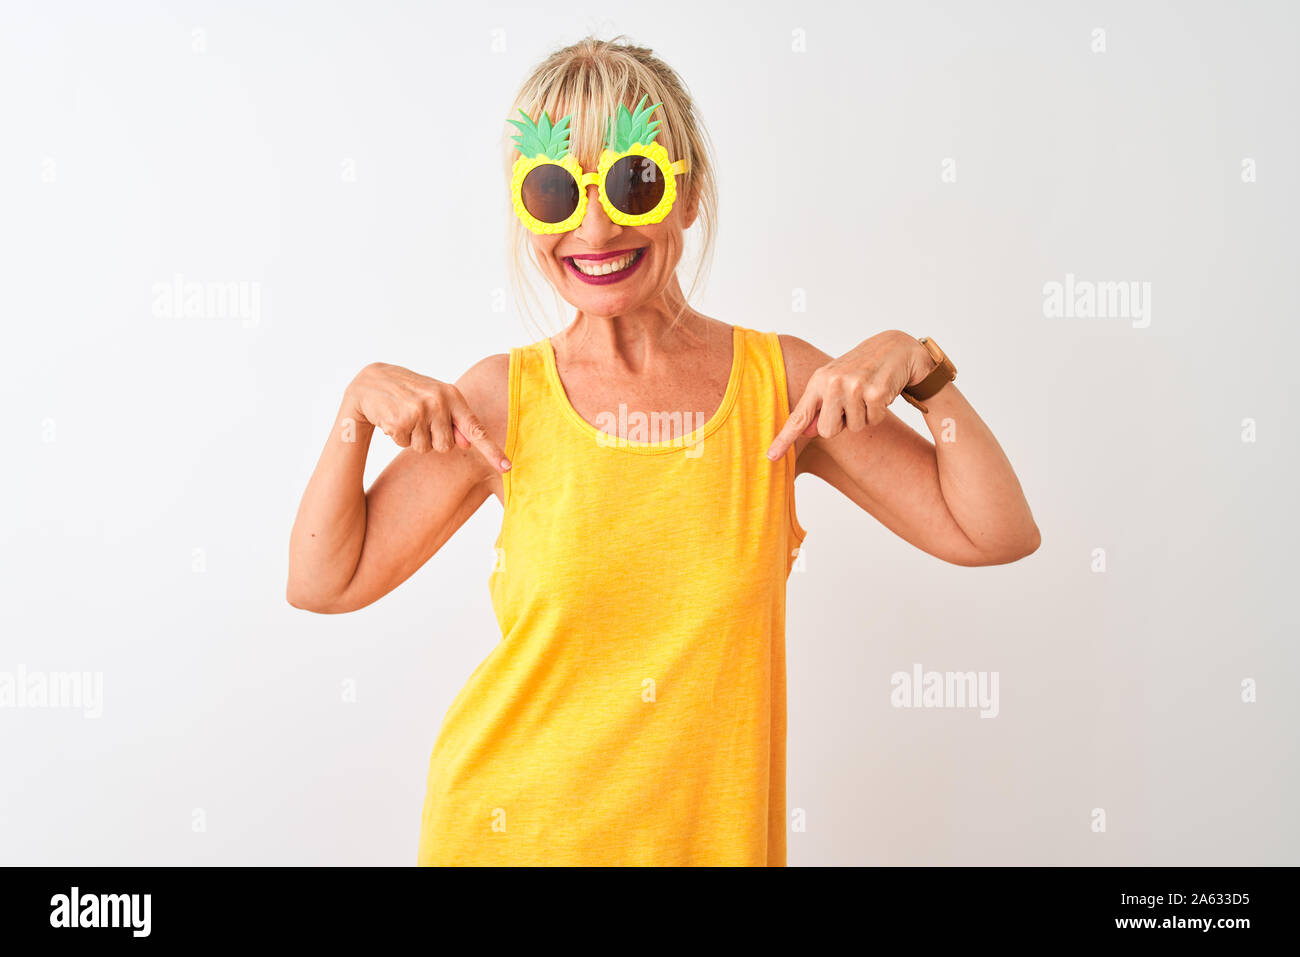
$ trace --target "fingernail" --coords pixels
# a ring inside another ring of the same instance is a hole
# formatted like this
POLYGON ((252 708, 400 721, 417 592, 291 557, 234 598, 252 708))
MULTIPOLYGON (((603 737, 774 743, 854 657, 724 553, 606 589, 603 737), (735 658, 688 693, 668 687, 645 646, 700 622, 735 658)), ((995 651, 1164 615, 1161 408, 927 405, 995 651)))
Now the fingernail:
POLYGON ((508 471, 511 467, 511 462, 507 459, 503 458, 500 462, 500 468, 504 471, 508 471))

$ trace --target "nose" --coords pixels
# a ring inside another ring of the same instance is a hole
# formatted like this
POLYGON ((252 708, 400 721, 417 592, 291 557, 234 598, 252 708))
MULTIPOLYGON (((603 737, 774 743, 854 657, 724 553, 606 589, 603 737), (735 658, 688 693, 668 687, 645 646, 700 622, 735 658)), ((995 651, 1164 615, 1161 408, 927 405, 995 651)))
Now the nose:
POLYGON ((582 221, 573 233, 591 248, 598 249, 618 235, 622 227, 610 220, 599 199, 599 187, 593 184, 587 187, 587 205, 582 221))

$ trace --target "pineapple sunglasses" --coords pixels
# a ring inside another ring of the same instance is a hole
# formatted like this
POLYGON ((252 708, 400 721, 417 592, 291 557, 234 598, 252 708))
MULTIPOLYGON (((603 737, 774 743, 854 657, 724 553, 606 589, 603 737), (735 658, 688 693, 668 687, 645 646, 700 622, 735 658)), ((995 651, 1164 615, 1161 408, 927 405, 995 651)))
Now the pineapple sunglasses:
POLYGON ((611 221, 624 226, 637 226, 661 222, 670 212, 677 196, 676 177, 689 172, 689 160, 670 161, 664 147, 655 141, 660 123, 649 118, 660 103, 646 108, 648 97, 644 95, 633 112, 621 104, 614 120, 607 124, 607 141, 595 173, 586 172, 568 150, 570 114, 553 125, 545 110, 536 123, 521 109, 522 120, 507 120, 521 131, 512 139, 521 155, 513 164, 511 188, 515 213, 527 229, 541 235, 572 231, 582 222, 587 206, 587 186, 598 185, 600 202, 611 221))

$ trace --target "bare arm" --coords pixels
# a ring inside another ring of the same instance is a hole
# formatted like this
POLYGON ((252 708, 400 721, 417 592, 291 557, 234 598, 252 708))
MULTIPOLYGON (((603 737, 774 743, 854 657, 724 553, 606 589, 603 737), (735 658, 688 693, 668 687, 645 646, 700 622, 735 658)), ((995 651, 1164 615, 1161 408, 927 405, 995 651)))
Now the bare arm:
POLYGON ((911 544, 936 557, 958 565, 1002 564, 1023 558, 1037 549, 1041 537, 1011 464, 989 428, 952 382, 926 401, 925 422, 935 440, 933 444, 886 408, 905 386, 924 377, 934 365, 914 338, 893 330, 873 338, 838 360, 796 337, 781 335, 792 415, 772 447, 781 452, 792 443, 796 443, 799 471, 818 475, 911 544))
POLYGON ((296 607, 322 613, 338 613, 360 609, 388 593, 412 575, 452 536, 491 494, 500 494, 507 407, 508 355, 482 360, 451 386, 395 366, 369 365, 347 389, 336 420, 303 496, 291 534, 287 600, 296 607), (366 492, 362 485, 368 449, 377 426, 404 448, 366 492))

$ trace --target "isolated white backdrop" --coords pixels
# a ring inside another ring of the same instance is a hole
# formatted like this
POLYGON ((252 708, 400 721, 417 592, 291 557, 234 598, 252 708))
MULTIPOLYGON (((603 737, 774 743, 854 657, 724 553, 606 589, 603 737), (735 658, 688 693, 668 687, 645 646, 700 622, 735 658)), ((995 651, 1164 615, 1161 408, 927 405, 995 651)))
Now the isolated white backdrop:
MULTIPOLYGON (((498 141, 514 90, 537 59, 590 31, 650 44, 687 79, 716 142, 722 201, 717 263, 699 308, 730 323, 797 334, 836 355, 885 327, 934 335, 956 359, 961 387, 1009 452, 1044 535, 1041 550, 1017 566, 950 567, 909 547, 814 477, 797 482, 807 564, 789 582, 789 803, 808 823, 789 838, 791 864, 1296 864, 1295 406, 1287 391, 1297 345, 1297 13, 1290 3, 789 3, 735 4, 43 3, 8 0, 0 9, 0 376, 6 418, 0 670, 103 673, 102 717, 67 709, 0 707, 0 862, 414 864, 428 756, 445 707, 498 637, 486 587, 501 510, 493 500, 405 586, 361 613, 323 618, 283 601, 289 525, 346 383, 367 362, 383 359, 451 380, 479 358, 535 339, 508 298, 498 141), (923 668, 1000 673, 1000 714, 891 708, 891 674, 923 668), (1043 285, 1066 278, 1151 283, 1151 323, 1045 318, 1043 285), (262 296, 256 321, 167 317, 154 287, 176 278, 245 285, 262 296)), ((379 435, 367 474, 374 477, 396 450, 379 435)))

